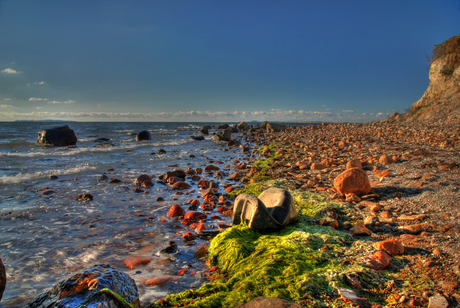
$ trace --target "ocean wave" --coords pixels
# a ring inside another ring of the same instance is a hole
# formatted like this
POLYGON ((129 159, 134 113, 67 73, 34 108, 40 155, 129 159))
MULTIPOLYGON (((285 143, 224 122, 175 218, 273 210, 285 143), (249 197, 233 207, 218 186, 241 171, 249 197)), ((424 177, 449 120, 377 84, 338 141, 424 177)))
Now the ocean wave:
POLYGON ((82 166, 68 169, 54 170, 41 171, 32 173, 20 173, 15 175, 9 176, 5 175, 5 176, 0 177, 0 184, 15 184, 31 180, 32 179, 47 178, 52 175, 65 175, 74 174, 82 172, 85 172, 89 170, 94 170, 98 167, 94 166, 82 166))

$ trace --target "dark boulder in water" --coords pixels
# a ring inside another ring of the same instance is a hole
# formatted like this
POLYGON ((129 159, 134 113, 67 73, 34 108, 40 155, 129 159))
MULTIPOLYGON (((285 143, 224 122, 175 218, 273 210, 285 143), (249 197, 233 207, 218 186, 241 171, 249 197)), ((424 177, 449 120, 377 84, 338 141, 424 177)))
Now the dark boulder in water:
POLYGON ((202 141, 206 139, 202 136, 191 136, 187 139, 194 141, 202 141))
POLYGON ((151 140, 151 136, 150 132, 146 131, 142 131, 136 134, 136 141, 140 141, 151 140))
POLYGON ((218 143, 221 141, 227 141, 227 142, 231 140, 231 135, 233 131, 233 129, 229 127, 227 129, 219 131, 212 139, 213 142, 218 143))
POLYGON ((28 308, 64 307, 97 307, 120 308, 131 307, 136 308, 140 306, 138 290, 134 280, 128 275, 115 269, 109 265, 95 265, 84 270, 83 272, 72 275, 60 281, 50 290, 41 294, 26 306, 28 308))
POLYGON ((68 125, 64 126, 56 127, 49 129, 40 131, 37 142, 39 144, 45 144, 59 146, 63 146, 76 145, 78 139, 74 131, 70 129, 68 125))

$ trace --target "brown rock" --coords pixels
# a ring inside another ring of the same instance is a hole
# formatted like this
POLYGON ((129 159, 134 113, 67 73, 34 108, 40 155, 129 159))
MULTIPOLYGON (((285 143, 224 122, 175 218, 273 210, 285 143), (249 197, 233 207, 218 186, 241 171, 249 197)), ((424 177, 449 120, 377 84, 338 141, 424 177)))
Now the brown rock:
POLYGON ((175 183, 174 183, 172 187, 175 189, 181 189, 179 190, 186 189, 190 189, 191 187, 192 186, 185 182, 177 182, 175 183))
POLYGON ((379 158, 379 163, 383 165, 395 164, 394 163, 396 162, 393 159, 385 154, 383 155, 379 158))
POLYGON ((169 217, 176 217, 181 216, 185 214, 185 210, 180 207, 179 205, 175 204, 169 208, 167 213, 166 216, 169 217))
POLYGON ((350 232, 354 235, 368 235, 372 234, 372 231, 365 227, 364 222, 365 221, 359 221, 354 227, 350 229, 350 232))
POLYGON ((139 267, 137 266, 145 265, 151 262, 151 259, 143 257, 130 256, 132 257, 125 258, 123 261, 123 262, 127 268, 132 269, 139 267))
POLYGON ((150 175, 149 177, 147 174, 143 174, 139 176, 133 181, 134 185, 141 185, 142 182, 147 181, 151 181, 150 175))
POLYGON ((429 301, 428 308, 446 308, 449 306, 448 302, 445 297, 444 297, 441 295, 436 295, 429 297, 429 301))
POLYGON ((362 199, 357 196, 357 195, 353 193, 348 193, 350 194, 346 194, 346 202, 351 202, 349 203, 356 202, 360 202, 361 200, 362 199))
POLYGON ((360 193, 366 194, 370 192, 371 188, 369 180, 366 172, 361 169, 357 168, 352 168, 343 172, 337 176, 334 180, 334 186, 337 191, 343 195, 349 193, 362 194, 360 193))
POLYGON ((377 177, 391 177, 390 170, 391 169, 387 169, 383 170, 378 170, 374 171, 374 175, 377 177))
POLYGON ((401 216, 397 218, 398 220, 407 221, 414 221, 423 219, 427 217, 429 215, 425 214, 420 214, 418 215, 402 216, 401 216))
POLYGON ((377 251, 377 252, 370 256, 366 258, 366 260, 371 267, 375 270, 381 270, 386 268, 389 266, 391 259, 390 255, 383 251, 377 251))
POLYGON ((374 248, 380 251, 384 251, 391 255, 400 255, 404 254, 404 247, 401 242, 392 239, 390 240, 386 240, 377 242, 374 244, 374 248))
POLYGON ((212 165, 209 165, 205 167, 204 170, 205 172, 214 171, 220 170, 220 168, 216 166, 212 165))
POLYGON ((357 168, 358 168, 362 169, 363 167, 361 162, 360 159, 354 159, 350 161, 349 161, 346 166, 346 169, 357 168))
POLYGON ((165 276, 163 277, 155 277, 149 280, 144 283, 146 285, 153 286, 157 286, 162 287, 166 285, 168 283, 174 279, 170 276, 165 276))
POLYGON ((82 194, 78 196, 77 196, 76 200, 82 202, 89 202, 93 200, 93 195, 88 193, 86 194, 82 194))
POLYGON ((313 163, 310 168, 312 170, 321 170, 327 168, 327 165, 320 163, 313 163))
POLYGON ((399 229, 410 234, 416 234, 423 230, 425 228, 425 224, 415 224, 413 225, 399 226, 398 229, 399 229))
POLYGON ((194 211, 190 211, 185 214, 184 219, 189 220, 197 220, 206 219, 207 217, 207 215, 203 213, 194 211))
POLYGON ((194 254, 195 258, 198 259, 199 259, 207 255, 208 251, 206 247, 202 247, 198 249, 194 254))
POLYGON ((184 234, 183 233, 182 237, 184 241, 192 241, 196 239, 194 238, 196 238, 194 234, 190 232, 188 232, 184 234))

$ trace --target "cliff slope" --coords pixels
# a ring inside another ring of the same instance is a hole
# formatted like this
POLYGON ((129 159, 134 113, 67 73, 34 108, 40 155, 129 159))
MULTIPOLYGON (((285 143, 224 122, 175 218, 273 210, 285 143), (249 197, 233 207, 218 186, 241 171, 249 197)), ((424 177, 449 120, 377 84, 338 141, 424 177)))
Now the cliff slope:
POLYGON ((416 102, 412 106, 405 114, 400 114, 394 113, 388 119, 388 121, 427 121, 444 120, 449 122, 460 120, 460 35, 451 38, 436 46, 433 52, 432 62, 430 66, 429 75, 430 83, 424 95, 416 102))

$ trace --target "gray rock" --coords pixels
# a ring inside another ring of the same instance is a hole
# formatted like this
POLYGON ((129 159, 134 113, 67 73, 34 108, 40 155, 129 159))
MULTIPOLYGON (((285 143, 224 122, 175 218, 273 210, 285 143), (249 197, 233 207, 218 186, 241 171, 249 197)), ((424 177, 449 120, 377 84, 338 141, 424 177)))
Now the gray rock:
POLYGON ((288 301, 279 298, 271 297, 258 297, 247 303, 240 305, 234 307, 237 308, 302 308, 302 306, 298 304, 292 303, 288 301))
POLYGON ((70 129, 68 125, 64 126, 56 127, 49 129, 40 131, 38 137, 37 143, 40 144, 59 146, 63 146, 76 145, 78 139, 74 131, 70 129))
POLYGON ((188 138, 189 140, 200 141, 204 140, 206 139, 202 136, 191 136, 188 138))
POLYGON ((151 136, 150 132, 146 131, 142 131, 136 134, 136 141, 140 141, 151 140, 151 136))
POLYGON ((214 126, 215 129, 219 129, 223 130, 229 128, 229 125, 227 124, 219 124, 214 126))
POLYGON ((199 130, 198 134, 203 135, 209 135, 209 128, 205 127, 203 127, 199 130))
POLYGON ((119 271, 109 265, 96 265, 86 269, 83 272, 72 275, 60 281, 50 290, 41 294, 26 306, 28 308, 65 308, 77 307, 98 308, 127 308, 130 304, 134 308, 140 307, 139 295, 137 287, 133 279, 126 274, 119 271))
POLYGON ((272 123, 267 123, 266 128, 267 131, 272 132, 279 132, 285 129, 285 126, 280 124, 272 123))
POLYGON ((237 130, 240 131, 247 131, 251 128, 250 127, 247 123, 243 121, 244 122, 240 122, 237 126, 237 130))
POLYGON ((227 142, 231 140, 232 128, 227 128, 227 129, 219 131, 212 139, 213 142, 218 143, 221 141, 227 141, 227 142))
POLYGON ((5 267, 1 258, 0 259, 0 301, 1 301, 3 294, 4 291, 6 286, 6 271, 5 267))
POLYGON ((250 229, 262 233, 274 231, 298 220, 297 214, 293 198, 288 191, 278 188, 270 188, 265 191, 257 198, 248 194, 240 194, 235 200, 233 218, 233 225, 239 225, 242 221, 246 221, 250 229))

